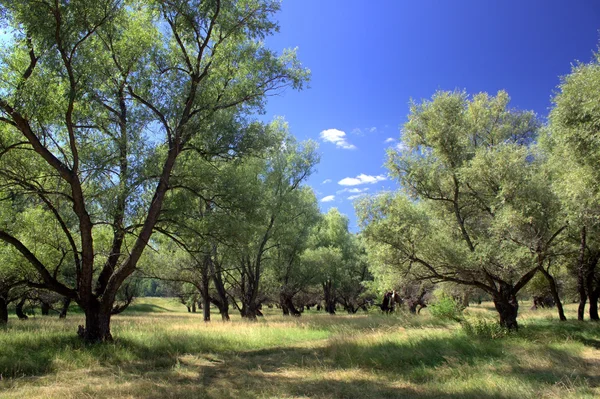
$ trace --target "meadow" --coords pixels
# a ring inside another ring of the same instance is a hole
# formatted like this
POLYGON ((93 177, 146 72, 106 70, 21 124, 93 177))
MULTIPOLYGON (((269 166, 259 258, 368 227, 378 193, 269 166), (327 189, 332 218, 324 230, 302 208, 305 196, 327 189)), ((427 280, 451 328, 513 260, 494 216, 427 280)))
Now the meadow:
MULTIPOLYGON (((367 314, 348 315, 341 313, 334 316, 310 311, 299 318, 281 317, 275 309, 267 309, 266 316, 257 322, 247 322, 234 315, 230 323, 222 323, 217 313, 211 323, 203 323, 201 313, 189 314, 185 307, 170 299, 142 298, 124 313, 113 318, 113 344, 87 345, 76 337, 77 325, 84 323, 81 314, 71 313, 66 320, 37 316, 23 322, 11 317, 8 327, 0 331, 0 398, 431 398, 600 398, 600 325, 589 322, 557 322, 554 309, 531 311, 528 303, 521 303, 520 331, 503 336, 468 333, 458 322, 436 319, 425 310, 418 316, 403 313, 383 315, 373 310, 367 314)), ((466 318, 477 325, 493 325, 495 314, 489 303, 469 307, 466 318)), ((567 305, 567 317, 574 319, 575 305, 567 305)))

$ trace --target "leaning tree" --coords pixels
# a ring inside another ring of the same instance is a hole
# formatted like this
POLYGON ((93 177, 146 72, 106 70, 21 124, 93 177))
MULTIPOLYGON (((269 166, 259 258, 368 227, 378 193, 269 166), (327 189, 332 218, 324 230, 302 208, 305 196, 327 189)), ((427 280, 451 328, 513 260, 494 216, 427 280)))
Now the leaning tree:
POLYGON ((88 341, 111 340, 110 321, 117 292, 126 279, 133 273, 161 215, 164 199, 174 187, 170 184, 180 154, 189 152, 208 159, 235 152, 239 143, 243 141, 251 114, 262 109, 267 94, 290 86, 300 88, 308 75, 290 51, 279 56, 263 46, 262 40, 278 28, 271 18, 278 9, 280 2, 267 0, 224 1, 220 0, 81 0, 77 1, 47 0, 29 2, 5 0, 1 5, 2 24, 9 27, 9 46, 2 54, 0 92, 0 173, 4 195, 14 191, 27 196, 56 220, 69 246, 69 260, 77 274, 72 285, 53 272, 57 266, 45 263, 42 255, 7 218, 0 222, 0 240, 18 251, 37 273, 36 285, 52 290, 77 302, 85 312, 86 320, 82 335, 88 341))

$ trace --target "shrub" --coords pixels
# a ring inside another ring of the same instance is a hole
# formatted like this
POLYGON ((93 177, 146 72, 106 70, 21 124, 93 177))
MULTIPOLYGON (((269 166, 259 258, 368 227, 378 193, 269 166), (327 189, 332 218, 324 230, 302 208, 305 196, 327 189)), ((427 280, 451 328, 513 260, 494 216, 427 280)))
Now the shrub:
POLYGON ((472 336, 482 337, 492 339, 498 339, 506 337, 509 333, 509 331, 507 328, 503 327, 497 322, 484 319, 477 319, 470 323, 468 320, 462 320, 461 325, 463 330, 467 335, 472 336))
POLYGON ((430 312, 434 317, 442 319, 446 319, 450 320, 461 321, 462 319, 463 306, 457 301, 453 298, 447 294, 442 292, 441 294, 436 295, 436 299, 434 303, 430 305, 430 312))

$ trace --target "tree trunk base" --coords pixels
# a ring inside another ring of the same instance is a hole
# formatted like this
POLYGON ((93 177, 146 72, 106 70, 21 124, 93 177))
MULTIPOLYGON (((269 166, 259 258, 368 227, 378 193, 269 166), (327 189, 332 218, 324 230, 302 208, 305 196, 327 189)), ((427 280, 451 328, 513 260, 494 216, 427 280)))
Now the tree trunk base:
POLYGON ((518 302, 515 296, 511 294, 511 296, 507 298, 503 297, 498 297, 494 298, 495 307, 499 314, 500 318, 500 325, 510 330, 518 330, 517 316, 518 314, 518 302))
POLYGON ((0 326, 6 325, 8 322, 8 304, 6 300, 4 298, 0 297, 0 326))
POLYGON ((110 331, 110 322, 111 316, 110 312, 107 313, 86 311, 86 323, 85 327, 81 325, 78 328, 78 335, 85 341, 91 343, 111 342, 113 338, 110 331))

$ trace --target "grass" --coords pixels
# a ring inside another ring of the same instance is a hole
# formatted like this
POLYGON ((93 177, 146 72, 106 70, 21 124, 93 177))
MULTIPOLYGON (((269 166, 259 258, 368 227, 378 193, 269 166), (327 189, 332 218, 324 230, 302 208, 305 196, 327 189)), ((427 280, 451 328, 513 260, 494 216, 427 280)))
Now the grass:
MULTIPOLYGON (((114 343, 89 346, 75 337, 76 326, 83 322, 81 314, 72 314, 66 320, 39 316, 26 321, 11 318, 8 328, 0 332, 0 398, 376 398, 592 398, 600 395, 600 326, 590 322, 558 322, 553 310, 529 311, 524 304, 519 320, 522 326, 518 333, 496 340, 466 335, 458 323, 436 320, 425 312, 420 317, 404 314, 385 316, 378 313, 330 316, 320 313, 306 313, 299 319, 279 317, 275 309, 267 309, 267 316, 254 324, 234 316, 232 322, 202 322, 201 314, 189 314, 184 307, 169 299, 148 298, 139 301, 126 312, 113 318, 114 343)), ((469 308, 467 317, 494 319, 495 315, 487 303, 469 308)), ((567 305, 567 316, 574 319, 575 307, 567 305)))

